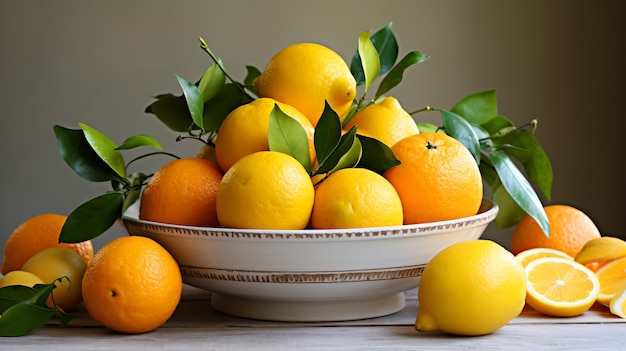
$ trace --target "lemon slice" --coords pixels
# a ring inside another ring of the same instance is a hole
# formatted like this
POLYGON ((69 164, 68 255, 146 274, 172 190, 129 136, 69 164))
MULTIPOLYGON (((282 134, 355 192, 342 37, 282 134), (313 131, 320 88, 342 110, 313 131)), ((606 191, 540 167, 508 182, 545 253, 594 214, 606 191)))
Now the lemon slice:
POLYGON ((611 300, 609 305, 611 313, 612 313, 622 318, 626 318, 626 280, 621 285, 621 286, 611 300))
POLYGON ((596 262, 608 261, 626 257, 626 241, 615 237, 604 236, 602 237, 590 240, 586 243, 576 256, 575 261, 584 264, 596 262))
POLYGON ((536 259, 546 257, 558 257, 571 260, 574 258, 564 252, 555 249, 547 248, 533 248, 522 251, 515 256, 515 260, 520 263, 524 267, 526 267, 528 263, 536 259))
POLYGON ((579 315, 585 312, 594 304, 600 290, 600 284, 594 272, 585 266, 570 259, 555 257, 546 257, 533 260, 525 267, 527 278, 527 289, 526 302, 537 311, 546 315, 558 317, 571 317, 579 315))
POLYGON ((626 279, 626 257, 625 257, 608 262, 600 268, 599 268, 596 274, 600 283, 600 291, 596 301, 602 304, 608 306, 611 300, 626 279))

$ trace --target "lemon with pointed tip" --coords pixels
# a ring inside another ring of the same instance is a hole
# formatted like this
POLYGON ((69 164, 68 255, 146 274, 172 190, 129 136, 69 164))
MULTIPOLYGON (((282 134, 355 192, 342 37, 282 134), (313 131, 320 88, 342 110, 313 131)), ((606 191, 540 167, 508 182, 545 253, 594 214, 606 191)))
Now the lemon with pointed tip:
POLYGON ((437 330, 456 335, 486 335, 498 330, 520 314, 525 304, 526 292, 526 278, 524 269, 511 253, 493 241, 476 239, 454 244, 442 250, 431 259, 424 269, 418 291, 419 308, 414 327, 419 331, 433 331, 437 330))

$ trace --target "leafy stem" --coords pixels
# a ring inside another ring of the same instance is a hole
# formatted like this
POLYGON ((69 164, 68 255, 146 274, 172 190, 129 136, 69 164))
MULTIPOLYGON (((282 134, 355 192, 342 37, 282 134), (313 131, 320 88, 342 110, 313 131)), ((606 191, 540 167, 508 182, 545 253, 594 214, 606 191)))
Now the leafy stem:
POLYGON ((241 92, 241 93, 246 95, 250 99, 254 99, 254 97, 250 96, 242 84, 238 82, 229 75, 224 66, 220 58, 215 55, 209 48, 205 40, 201 36, 199 39, 200 43, 200 47, 210 56, 213 61, 219 68, 222 72, 241 92))

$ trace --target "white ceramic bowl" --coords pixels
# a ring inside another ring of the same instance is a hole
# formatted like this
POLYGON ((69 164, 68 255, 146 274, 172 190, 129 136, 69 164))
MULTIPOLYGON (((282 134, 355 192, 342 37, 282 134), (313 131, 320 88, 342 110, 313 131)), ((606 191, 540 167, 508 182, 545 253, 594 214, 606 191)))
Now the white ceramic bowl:
POLYGON ((138 203, 128 209, 121 220, 129 234, 150 237, 169 250, 180 266, 184 282, 190 285, 211 291, 211 304, 213 308, 224 313, 249 318, 283 321, 322 321, 358 319, 382 316, 397 312, 404 307, 404 291, 417 287, 424 267, 436 253, 453 243, 479 238, 488 224, 495 218, 498 208, 494 203, 484 200, 477 215, 461 219, 415 225, 343 230, 247 230, 223 228, 192 227, 151 222, 138 219, 138 203))

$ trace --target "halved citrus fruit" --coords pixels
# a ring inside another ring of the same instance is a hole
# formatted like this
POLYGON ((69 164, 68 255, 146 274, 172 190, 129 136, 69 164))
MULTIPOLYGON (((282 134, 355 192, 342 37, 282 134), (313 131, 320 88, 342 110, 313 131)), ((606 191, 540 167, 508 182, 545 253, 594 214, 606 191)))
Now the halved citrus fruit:
POLYGON ((580 263, 584 264, 607 261, 618 259, 626 256, 626 241, 615 237, 604 236, 602 237, 590 240, 584 245, 580 252, 576 255, 575 260, 580 263))
POLYGON ((527 264, 536 259, 546 257, 558 257, 573 260, 573 258, 569 255, 564 252, 555 249, 547 248, 533 248, 522 251, 515 256, 515 260, 525 267, 527 266, 527 264))
POLYGON ((602 304, 608 306, 611 300, 623 283, 626 282, 626 257, 614 260, 607 263, 597 270, 596 274, 600 283, 600 291, 596 301, 602 304))
POLYGON ((622 318, 626 318, 626 282, 624 282, 615 294, 611 300, 609 305, 611 313, 612 313, 622 318))
POLYGON ((570 259, 555 257, 544 257, 531 261, 525 268, 527 279, 527 288, 526 303, 542 314, 558 317, 571 317, 579 315, 588 310, 595 302, 600 289, 600 284, 594 272, 585 266, 570 259))

